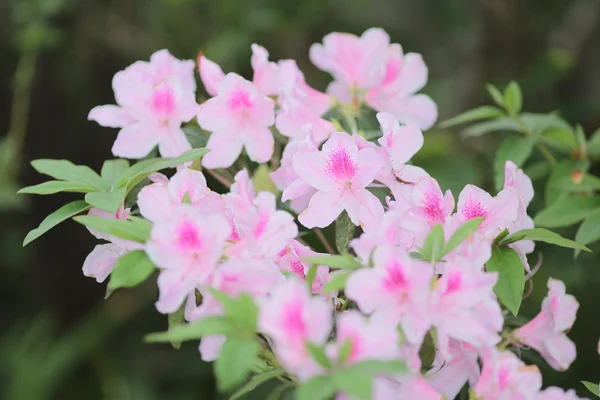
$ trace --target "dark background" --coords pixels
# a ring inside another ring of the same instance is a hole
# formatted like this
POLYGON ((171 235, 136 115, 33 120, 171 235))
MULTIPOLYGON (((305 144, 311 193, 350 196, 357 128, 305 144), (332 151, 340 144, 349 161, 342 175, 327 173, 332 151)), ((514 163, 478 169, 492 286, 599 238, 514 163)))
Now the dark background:
MULTIPOLYGON (((488 101, 484 86, 488 82, 503 86, 512 78, 522 85, 526 111, 547 112, 558 110, 571 123, 581 123, 588 135, 600 124, 600 2, 593 0, 453 0, 305 0, 301 1, 251 0, 0 0, 0 245, 0 247, 0 399, 217 399, 210 366, 201 362, 193 342, 176 351, 169 346, 143 344, 143 334, 166 329, 166 318, 154 310, 155 290, 150 284, 130 291, 116 291, 107 301, 103 300, 105 287, 81 274, 82 262, 95 244, 94 238, 74 222, 64 223, 23 249, 22 238, 48 214, 76 196, 65 194, 43 197, 13 195, 18 188, 44 181, 27 163, 36 158, 63 158, 99 169, 104 159, 111 158, 110 150, 116 131, 87 121, 87 112, 96 105, 114 103, 111 82, 113 74, 138 59, 147 60, 152 52, 166 47, 178 58, 195 58, 200 50, 227 70, 251 77, 250 44, 256 42, 268 48, 272 59, 295 58, 310 84, 324 91, 329 78, 308 62, 308 47, 332 30, 360 34, 371 26, 381 26, 406 50, 422 53, 430 71, 426 92, 438 103, 441 120, 488 101)), ((524 301, 524 313, 534 316, 546 291, 545 282, 549 275, 562 280, 581 303, 578 319, 570 335, 577 345, 579 356, 568 372, 558 374, 542 366, 546 384, 575 387, 585 395, 579 380, 600 380, 600 358, 598 354, 600 287, 597 254, 583 254, 575 261, 571 251, 539 245, 545 264, 536 278, 533 294, 524 301)), ((415 160, 456 195, 467 182, 491 189, 493 155, 503 133, 463 140, 458 133, 433 129, 426 134, 425 147, 415 160)), ((541 196, 529 207, 532 215, 540 209, 541 196)), ((560 230, 561 234, 573 238, 574 229, 560 230)))

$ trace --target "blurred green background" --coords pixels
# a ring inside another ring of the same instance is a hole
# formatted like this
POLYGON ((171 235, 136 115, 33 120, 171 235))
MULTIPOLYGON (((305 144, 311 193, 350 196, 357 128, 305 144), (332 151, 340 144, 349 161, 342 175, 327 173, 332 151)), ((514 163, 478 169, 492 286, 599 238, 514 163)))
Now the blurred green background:
MULTIPOLYGON (((167 320, 153 309, 155 290, 150 284, 130 291, 120 291, 103 301, 105 288, 80 273, 83 261, 95 244, 95 239, 76 223, 66 222, 22 250, 21 241, 45 216, 73 197, 66 194, 43 197, 15 196, 16 188, 44 181, 27 163, 36 158, 64 158, 99 169, 103 160, 111 157, 110 150, 116 132, 87 121, 87 113, 94 105, 114 103, 110 80, 115 72, 163 47, 179 58, 195 58, 200 50, 228 70, 250 77, 250 44, 256 42, 268 48, 272 59, 295 58, 312 86, 324 90, 329 78, 308 62, 308 47, 332 30, 359 34, 372 25, 383 27, 405 50, 422 53, 429 68, 429 83, 425 90, 439 105, 441 120, 488 101, 484 86, 487 81, 502 86, 513 78, 523 86, 526 111, 545 112, 557 110, 572 123, 580 122, 589 134, 600 124, 600 3, 596 0, 374 0, 239 0, 0 0, 0 308, 0 398, 11 400, 64 399, 221 399, 215 389, 210 366, 201 362, 194 343, 187 343, 177 351, 166 345, 147 345, 140 340, 145 333, 166 329, 167 320)), ((546 291, 545 282, 549 275, 563 280, 581 302, 577 323, 569 335, 577 344, 579 357, 567 373, 555 373, 542 365, 545 383, 577 388, 580 394, 586 394, 578 380, 600 380, 600 358, 596 350, 600 327, 598 315, 600 278, 597 254, 584 254, 574 261, 572 251, 540 245, 531 260, 534 265, 541 250, 545 263, 535 279, 533 294, 524 301, 524 313, 534 316, 546 291)), ((432 130, 426 134, 426 145, 415 161, 457 194, 465 183, 492 188, 492 157, 503 133, 463 140, 457 131, 432 130)), ((531 215, 540 209, 542 198, 536 199, 530 208, 531 215)), ((574 229, 560 230, 561 234, 573 238, 574 229)), ((252 398, 266 398, 264 390, 252 398)))

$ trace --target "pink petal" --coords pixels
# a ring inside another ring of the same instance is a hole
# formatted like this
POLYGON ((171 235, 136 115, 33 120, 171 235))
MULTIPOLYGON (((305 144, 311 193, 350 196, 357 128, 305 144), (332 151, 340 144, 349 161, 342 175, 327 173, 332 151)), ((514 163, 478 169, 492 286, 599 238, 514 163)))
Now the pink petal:
POLYGON ((221 80, 226 76, 219 65, 202 55, 199 59, 198 66, 200 77, 204 85, 207 92, 212 96, 216 96, 217 92, 217 86, 221 80))
POLYGON ((113 145, 112 150, 113 155, 119 157, 137 159, 147 156, 150 152, 158 143, 161 132, 159 132, 158 126, 137 122, 127 126, 119 132, 116 140, 113 145))
POLYGON ((313 195, 306 210, 299 215, 299 220, 305 227, 310 228, 318 227, 323 228, 331 224, 339 215, 344 209, 344 204, 341 200, 343 192, 333 190, 328 192, 320 191, 313 195))
POLYGON ((384 166, 385 162, 377 151, 370 149, 363 149, 358 152, 357 163, 357 170, 356 174, 352 180, 352 185, 353 189, 363 188, 372 183, 376 176, 384 166))
POLYGON ((226 130, 216 131, 211 134, 206 147, 212 150, 202 158, 202 165, 207 168, 228 168, 234 163, 241 153, 243 145, 243 143, 237 136, 238 132, 233 129, 224 129, 226 130))
POLYGON ((159 148, 160 154, 164 157, 175 157, 180 155, 192 148, 184 132, 181 128, 177 127, 169 127, 168 130, 166 128, 165 130, 159 139, 159 148))
POLYGON ((292 166, 297 175, 305 182, 319 190, 328 190, 335 186, 335 182, 326 172, 327 162, 323 153, 321 152, 309 152, 307 153, 299 153, 295 154, 292 160, 292 166))
POLYGON ((206 362, 212 362, 216 360, 219 356, 222 347, 227 340, 227 336, 217 335, 208 335, 202 337, 199 348, 201 355, 202 360, 206 362))
POLYGON ((184 267, 162 270, 157 280, 159 291, 159 299, 155 304, 157 309, 160 313, 167 314, 177 311, 188 295, 197 286, 204 282, 206 278, 205 272, 195 268, 193 264, 184 267))
POLYGON ((140 212, 144 217, 152 222, 166 220, 169 216, 173 207, 167 187, 162 184, 151 184, 146 186, 139 192, 137 201, 140 212))
POLYGON ((427 130, 434 124, 437 119, 438 115, 437 105, 427 96, 422 94, 418 94, 413 96, 396 96, 384 101, 379 101, 371 104, 376 110, 384 112, 388 112, 394 115, 401 124, 414 124, 423 130, 427 130))
POLYGON ((112 244, 102 244, 96 246, 86 258, 83 265, 83 272, 85 276, 96 278, 97 282, 100 283, 104 281, 112 271, 116 262, 126 251, 123 249, 112 244))
POLYGON ((266 163, 272 158, 274 150, 274 138, 269 128, 265 127, 258 127, 247 131, 246 134, 247 139, 244 143, 248 155, 251 160, 260 163, 266 163))
POLYGON ((428 69, 423 60, 421 55, 416 53, 409 53, 404 55, 402 66, 397 80, 394 84, 394 88, 397 94, 402 96, 414 94, 420 90, 426 85, 428 77, 428 69))
POLYGON ((121 128, 136 121, 122 108, 114 105, 95 106, 88 114, 88 120, 95 121, 100 125, 106 127, 121 128))

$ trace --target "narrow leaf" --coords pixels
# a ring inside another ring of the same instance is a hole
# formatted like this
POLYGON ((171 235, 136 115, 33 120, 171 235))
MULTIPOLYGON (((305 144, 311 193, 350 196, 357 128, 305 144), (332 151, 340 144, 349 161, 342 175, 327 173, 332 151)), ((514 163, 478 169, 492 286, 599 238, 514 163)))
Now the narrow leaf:
POLYGON ((313 263, 309 269, 305 280, 309 290, 310 291, 312 292, 312 286, 317 274, 318 265, 314 264, 313 263))
POLYGON ((582 196, 574 197, 563 197, 553 203, 548 207, 544 209, 535 216, 534 220, 535 224, 543 227, 552 228, 562 227, 572 225, 588 217, 593 212, 600 207, 600 197, 582 196))
POLYGON ((442 250, 444 243, 444 234, 442 225, 438 223, 433 227, 428 235, 425 239, 423 243, 423 248, 421 249, 421 253, 425 258, 427 260, 434 264, 437 261, 441 258, 442 250))
POLYGON ((546 184, 545 193, 545 204, 550 205, 566 194, 577 191, 583 191, 591 182, 593 187, 594 179, 587 177, 592 175, 587 174, 590 164, 589 160, 578 160, 566 159, 561 161, 554 167, 550 176, 546 184), (581 174, 581 181, 575 181, 572 179, 574 174, 581 174), (585 181, 585 186, 583 185, 585 181))
POLYGON ((511 241, 511 237, 519 237, 523 240, 541 241, 559 246, 587 251, 591 251, 582 244, 562 237, 557 233, 541 228, 534 228, 532 229, 526 229, 518 231, 508 236, 504 241, 510 243, 511 241))
POLYGON ((336 220, 335 225, 335 239, 336 247, 339 253, 342 254, 347 250, 351 239, 353 238, 356 226, 352 222, 346 211, 343 211, 340 215, 336 220))
POLYGON ((214 364, 214 369, 217 380, 217 385, 220 391, 226 391, 230 390, 243 382, 248 376, 260 350, 260 346, 256 341, 233 338, 229 338, 223 346, 217 359, 214 364))
POLYGON ((16 193, 23 194, 31 194, 46 195, 64 192, 87 193, 94 190, 87 185, 76 182, 72 182, 64 181, 52 180, 54 181, 48 181, 37 185, 26 187, 21 189, 16 193))
POLYGON ((301 383, 296 392, 295 400, 328 400, 336 393, 336 387, 331 376, 315 376, 301 383))
POLYGON ((155 267, 143 250, 138 250, 126 253, 118 259, 114 268, 110 276, 110 280, 108 284, 108 290, 112 292, 118 288, 128 288, 135 287, 149 277, 154 272, 155 267))
MULTIPOLYGON (((168 330, 171 331, 177 327, 185 323, 185 316, 184 318, 185 310, 185 304, 183 304, 177 311, 168 315, 168 330)), ((172 341, 171 344, 175 349, 179 349, 181 346, 181 341, 172 341)))
POLYGON ((111 192, 97 192, 87 193, 85 196, 85 201, 92 206, 97 208, 111 213, 112 214, 116 213, 123 202, 126 195, 126 188, 124 187, 111 192))
POLYGON ((470 220, 466 222, 459 226, 444 245, 442 249, 441 257, 445 256, 456 248, 469 237, 470 234, 477 230, 483 221, 483 217, 478 217, 470 220))
POLYGON ((144 243, 149 239, 150 230, 146 224, 142 224, 126 220, 112 220, 100 217, 86 216, 81 216, 79 217, 75 217, 74 220, 90 228, 119 237, 123 239, 144 243))
POLYGON ((358 269, 363 268, 362 264, 357 260, 348 254, 343 255, 316 256, 303 258, 303 261, 309 262, 313 264, 327 266, 333 268, 350 270, 354 270, 358 269))
POLYGON ((370 400, 372 397, 373 388, 371 375, 366 375, 360 371, 353 369, 336 371, 333 376, 336 387, 341 391, 355 399, 362 400, 370 400))
POLYGON ((493 120, 477 123, 470 126, 463 131, 463 135, 467 137, 482 136, 482 135, 494 132, 505 132, 509 131, 518 132, 522 132, 522 127, 515 121, 509 118, 501 118, 493 120))
POLYGON ((323 367, 328 369, 331 368, 331 362, 327 356, 323 348, 315 345, 311 343, 306 343, 306 347, 310 353, 313 358, 323 367))
POLYGON ((90 208, 91 207, 82 200, 78 200, 65 205, 49 215, 43 220, 37 228, 29 232, 25 238, 23 244, 25 246, 65 220, 74 216, 90 208))
POLYGON ((497 118, 502 117, 505 115, 503 111, 497 107, 493 106, 483 106, 467 111, 459 115, 447 120, 442 122, 439 126, 441 128, 446 128, 465 123, 481 120, 497 118))
POLYGON ((587 381, 581 381, 588 390, 595 395, 595 396, 600 397, 600 386, 598 383, 594 383, 587 381))
POLYGON ((285 370, 278 368, 273 370, 257 374, 253 376, 250 380, 231 396, 229 400, 236 400, 242 397, 243 395, 248 393, 255 389, 260 385, 270 380, 285 375, 285 370))
POLYGON ((502 93, 493 85, 492 84, 488 84, 487 83, 486 88, 488 92, 494 101, 498 106, 504 107, 504 97, 502 93))
POLYGON ((117 184, 121 176, 130 166, 128 161, 124 159, 116 159, 112 160, 106 160, 103 165, 101 171, 101 176, 103 180, 111 186, 117 184))
POLYGON ((513 115, 517 115, 521 111, 522 107, 522 94, 521 90, 519 86, 515 81, 511 81, 506 88, 504 94, 504 104, 507 110, 513 115))
POLYGON ((580 226, 577 232, 575 237, 575 241, 581 245, 586 245, 590 243, 594 242, 600 239, 600 209, 597 209, 588 216, 583 222, 580 226))
POLYGON ((178 325, 168 331, 149 334, 144 337, 145 342, 182 342, 192 340, 196 340, 207 335, 228 335, 234 332, 233 327, 228 319, 224 316, 206 316, 192 323, 178 325))
POLYGON ((497 271, 499 273, 497 282, 494 288, 494 291, 504 306, 516 316, 520 307, 523 295, 525 283, 525 279, 524 268, 520 258, 516 251, 507 247, 493 248, 491 259, 486 263, 486 270, 489 272, 497 271))
POLYGON ((364 374, 371 375, 397 375, 406 373, 408 369, 404 361, 400 360, 369 360, 355 363, 351 368, 359 371, 364 374))
POLYGON ((100 176, 89 167, 76 165, 66 160, 61 160, 39 159, 31 162, 32 166, 40 173, 48 175, 56 179, 61 180, 75 182, 83 184, 90 188, 90 190, 105 190, 109 189, 108 185, 104 182, 100 176))
POLYGON ((322 291, 324 293, 328 293, 335 292, 343 290, 348 279, 351 273, 350 271, 338 271, 333 273, 327 283, 323 286, 322 291))

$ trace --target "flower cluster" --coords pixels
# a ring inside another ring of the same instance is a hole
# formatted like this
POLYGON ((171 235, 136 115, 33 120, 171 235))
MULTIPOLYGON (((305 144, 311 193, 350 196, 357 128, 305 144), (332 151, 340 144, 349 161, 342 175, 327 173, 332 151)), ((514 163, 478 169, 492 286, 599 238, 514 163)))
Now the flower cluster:
MULTIPOLYGON (((115 75, 113 83, 117 105, 97 106, 88 117, 104 126, 121 128, 112 150, 115 157, 144 158, 156 145, 163 157, 177 157, 191 148, 181 124, 198 125, 209 137, 201 165, 183 162, 170 177, 154 171, 138 194, 134 210, 122 204, 115 213, 92 207, 88 216, 149 226, 146 241, 115 233, 116 223, 106 230, 90 225, 91 234, 110 243, 98 245, 84 262, 84 274, 103 282, 128 252, 143 252, 158 271, 158 312, 169 315, 183 309, 189 327, 198 327, 202 360, 221 362, 233 352, 225 350, 229 343, 261 343, 251 356, 264 361, 258 373, 282 368, 281 380, 298 387, 298 398, 379 399, 454 399, 467 384, 473 399, 577 400, 575 393, 554 387, 543 389, 539 368, 519 360, 519 348, 535 349, 554 370, 566 370, 576 357, 576 348, 565 334, 573 325, 578 304, 562 282, 551 278, 539 315, 516 328, 510 312, 516 313, 524 293, 517 288, 533 275, 526 258, 539 236, 528 236, 534 226, 526 210, 534 195, 531 180, 511 160, 506 163, 503 189, 494 195, 469 184, 455 197, 424 170, 410 163, 425 141, 422 133, 437 121, 437 106, 428 96, 416 93, 426 85, 428 70, 419 54, 406 53, 383 30, 372 28, 360 36, 333 32, 309 49, 311 62, 334 77, 325 94, 309 87, 294 60, 269 61, 269 53, 262 46, 252 45, 253 80, 228 72, 201 54, 196 67, 210 99, 196 104, 195 62, 177 60, 165 50, 153 54, 149 62, 137 62, 115 75), (337 249, 342 254, 317 253, 308 245, 317 235, 331 249, 321 230, 335 222, 346 226, 348 246, 337 249), (350 120, 369 112, 379 121, 380 135, 370 136, 355 126, 343 127, 332 115, 340 111, 350 120), (257 165, 272 162, 270 177, 278 191, 256 191, 251 176, 257 165), (201 168, 220 170, 229 190, 223 194, 210 189, 201 168), (507 268, 522 278, 508 283, 517 293, 506 291, 507 268), (252 300, 243 313, 235 313, 235 306, 245 298, 252 300), (227 329, 232 318, 250 332, 227 329), (216 328, 207 321, 225 323, 216 328)), ((164 337, 175 339, 177 328, 164 337)))

